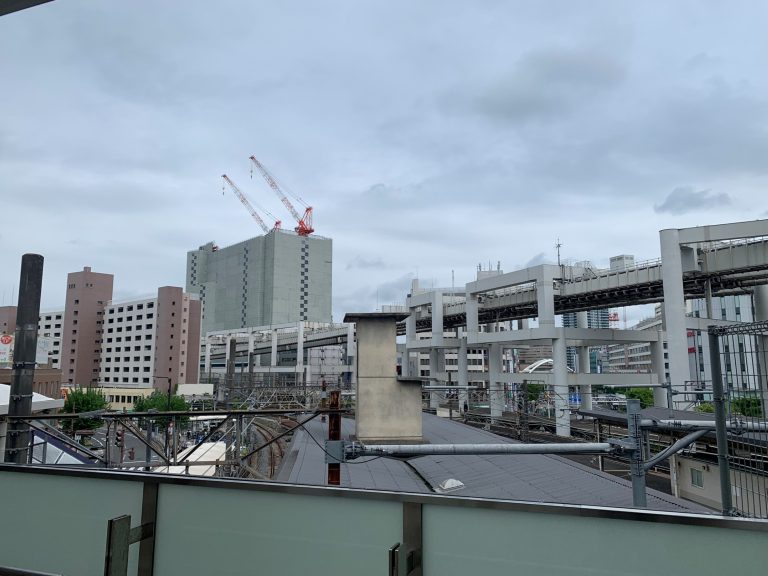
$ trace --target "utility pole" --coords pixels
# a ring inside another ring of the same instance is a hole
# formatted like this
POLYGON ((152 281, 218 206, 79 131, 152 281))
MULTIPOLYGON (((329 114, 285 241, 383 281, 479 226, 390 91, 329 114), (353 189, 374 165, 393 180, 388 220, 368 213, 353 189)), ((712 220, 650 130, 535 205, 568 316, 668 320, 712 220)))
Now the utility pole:
MULTIPOLYGON (((43 255, 33 254, 26 254, 22 257, 17 314, 17 323, 15 335, 12 381, 10 393, 8 416, 27 416, 31 415, 37 341, 37 331, 39 316, 44 260, 43 255)), ((9 420, 5 461, 20 464, 28 463, 29 441, 29 423, 21 420, 9 420)))

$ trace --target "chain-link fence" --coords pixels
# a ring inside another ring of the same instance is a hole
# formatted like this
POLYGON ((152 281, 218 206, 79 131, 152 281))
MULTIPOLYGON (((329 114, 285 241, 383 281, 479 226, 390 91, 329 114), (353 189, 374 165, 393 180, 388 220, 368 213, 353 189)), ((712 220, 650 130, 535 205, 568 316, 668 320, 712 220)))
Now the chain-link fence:
POLYGON ((760 518, 768 518, 768 434, 766 427, 768 416, 768 321, 711 328, 710 337, 713 373, 713 410, 721 410, 727 437, 727 448, 721 455, 719 465, 722 469, 724 460, 727 474, 721 470, 721 497, 726 509, 730 498, 730 510, 732 514, 760 518), (718 390, 721 386, 722 394, 718 399, 718 390))

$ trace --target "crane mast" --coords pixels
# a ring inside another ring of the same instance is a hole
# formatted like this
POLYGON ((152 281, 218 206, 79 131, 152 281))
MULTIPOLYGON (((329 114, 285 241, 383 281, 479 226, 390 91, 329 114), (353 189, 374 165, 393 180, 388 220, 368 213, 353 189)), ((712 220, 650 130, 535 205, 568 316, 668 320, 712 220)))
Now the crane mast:
POLYGON ((270 187, 277 195, 296 221, 297 223, 295 230, 300 236, 307 236, 313 233, 314 229, 312 225, 312 220, 313 208, 308 205, 305 209, 304 215, 300 216, 298 212, 272 176, 256 157, 252 155, 248 158, 251 160, 270 187))
MULTIPOLYGON (((223 173, 222 179, 227 183, 243 205, 244 205, 258 225, 260 226, 264 233, 268 233, 270 230, 269 228, 248 200, 247 198, 227 175, 223 173)), ((274 229, 279 229, 281 224, 280 220, 276 220, 274 227, 274 229)))

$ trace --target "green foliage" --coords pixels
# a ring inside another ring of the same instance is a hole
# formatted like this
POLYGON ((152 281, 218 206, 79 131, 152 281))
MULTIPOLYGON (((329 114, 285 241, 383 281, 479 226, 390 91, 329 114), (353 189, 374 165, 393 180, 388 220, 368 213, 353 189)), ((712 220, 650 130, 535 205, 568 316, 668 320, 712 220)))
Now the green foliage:
POLYGON ((715 409, 714 408, 714 404, 710 402, 703 402, 696 406, 695 410, 702 413, 714 413, 715 409))
MULTIPOLYGON (((109 404, 101 390, 92 388, 84 389, 79 387, 70 391, 66 398, 62 412, 70 414, 88 412, 98 410, 105 410, 109 409, 109 404)), ((78 418, 73 420, 63 420, 62 423, 63 430, 69 433, 73 430, 89 430, 98 428, 102 426, 102 420, 88 418, 86 419, 78 418)))
POLYGON ((529 383, 527 385, 528 392, 527 393, 529 403, 530 402, 534 402, 538 400, 540 396, 545 390, 545 385, 541 384, 529 383))
POLYGON ((738 398, 731 401, 731 410, 736 413, 740 414, 747 417, 758 417, 762 416, 762 404, 760 398, 748 397, 746 398, 738 398))
POLYGON ((629 399, 636 399, 640 400, 641 408, 646 408, 654 406, 653 394, 652 390, 648 388, 630 388, 626 393, 626 397, 629 399))
MULTIPOLYGON (((156 410, 157 412, 176 411, 190 411, 190 406, 181 396, 171 395, 169 404, 168 394, 164 393, 159 390, 155 390, 152 394, 146 397, 139 397, 134 402, 134 411, 139 412, 147 412, 151 410, 156 410)), ((167 424, 170 418, 157 418, 156 422, 163 425, 167 424)), ((188 422, 188 417, 177 418, 177 423, 182 424, 188 422)))

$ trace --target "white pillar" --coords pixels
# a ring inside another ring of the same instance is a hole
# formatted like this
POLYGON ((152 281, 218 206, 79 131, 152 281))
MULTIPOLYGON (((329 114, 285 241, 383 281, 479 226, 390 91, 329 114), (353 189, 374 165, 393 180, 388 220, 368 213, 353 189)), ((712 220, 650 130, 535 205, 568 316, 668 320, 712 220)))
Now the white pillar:
POLYGON ((300 321, 297 324, 297 347, 296 370, 297 375, 296 379, 297 385, 302 385, 304 382, 304 322, 300 321))
MULTIPOLYGON (((459 338, 458 361, 458 384, 460 387, 464 387, 468 386, 468 370, 466 337, 462 336, 459 338)), ((459 409, 463 410, 465 402, 468 403, 469 395, 469 391, 465 388, 460 388, 458 396, 459 400, 459 409)))
POLYGON ((502 366, 502 348, 500 344, 490 344, 488 348, 489 358, 489 391, 490 413, 491 419, 501 418, 504 406, 503 383, 501 382, 502 366))
POLYGON ((466 316, 466 330, 468 334, 476 336, 478 332, 478 324, 479 306, 476 294, 471 294, 470 292, 466 292, 466 300, 465 304, 466 316))
POLYGON ((539 327, 555 327, 554 298, 554 289, 551 280, 546 280, 537 281, 536 286, 538 313, 538 319, 539 327))
POLYGON ((669 371, 671 385, 675 391, 683 391, 685 387, 685 381, 690 378, 689 370, 685 306, 683 286, 683 265, 678 230, 674 229, 660 231, 663 288, 664 296, 664 320, 668 343, 669 371))
POLYGON ((211 367, 211 350, 212 346, 211 342, 207 336, 205 342, 205 348, 204 357, 205 355, 204 364, 204 371, 206 375, 210 373, 211 367))
MULTIPOLYGON (((578 372, 582 374, 586 374, 590 373, 590 351, 588 346, 580 346, 578 349, 578 372)), ((592 392, 590 384, 584 384, 580 386, 581 408, 587 410, 592 409, 592 392)), ((587 311, 577 312, 577 328, 589 329, 589 316, 587 311)))
MULTIPOLYGON (((665 375, 664 340, 664 331, 657 331, 658 336, 658 340, 650 344, 652 369, 658 376, 659 383, 664 383, 666 379, 665 375)), ((668 408, 668 396, 667 389, 658 387, 653 389, 654 402, 654 406, 668 408)))
POLYGON ((271 354, 270 365, 273 367, 277 366, 277 351, 278 343, 277 334, 277 330, 273 329, 271 332, 271 354))
POLYGON ((567 363, 566 344, 563 329, 560 329, 560 337, 552 340, 553 354, 553 379, 555 399, 555 408, 556 430, 557 435, 562 436, 570 436, 570 410, 568 400, 567 363))
POLYGON ((410 298, 408 298, 406 303, 407 310, 409 314, 405 321, 406 329, 406 335, 405 350, 402 361, 402 376, 407 377, 414 377, 419 375, 417 370, 411 365, 410 350, 410 345, 417 341, 416 320, 416 308, 412 308, 410 304, 410 298))
POLYGON ((443 311, 443 294, 439 291, 432 292, 432 308, 431 319, 432 329, 431 327, 433 345, 440 346, 443 344, 444 334, 443 311))
MULTIPOLYGON (((436 348, 430 348, 429 352, 430 362, 430 385, 435 386, 441 386, 443 383, 437 380, 437 377, 439 369, 439 360, 440 350, 436 348)), ((439 391, 431 390, 429 394, 430 402, 430 408, 437 409, 439 404, 440 395, 439 391)))

